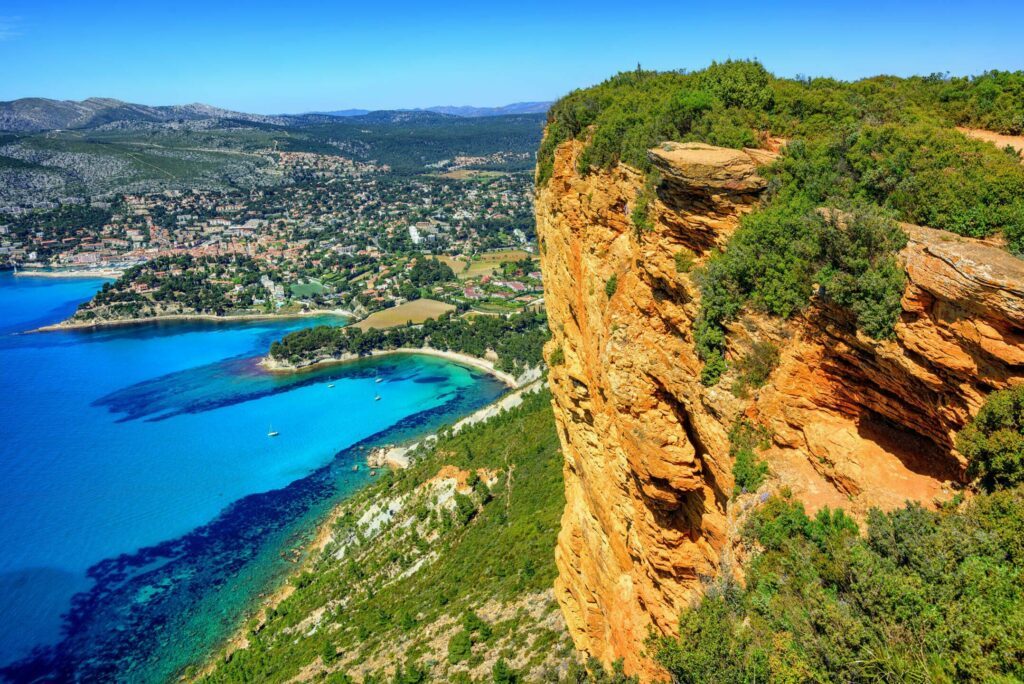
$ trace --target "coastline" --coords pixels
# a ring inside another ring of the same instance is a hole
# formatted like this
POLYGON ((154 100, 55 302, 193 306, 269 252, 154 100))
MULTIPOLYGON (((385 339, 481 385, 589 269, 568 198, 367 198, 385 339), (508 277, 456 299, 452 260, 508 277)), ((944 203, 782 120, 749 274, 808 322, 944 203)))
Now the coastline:
POLYGON ((339 357, 324 358, 296 366, 280 363, 265 355, 259 364, 266 370, 273 373, 291 373, 304 372, 328 366, 349 363, 364 359, 401 354, 419 354, 437 357, 484 371, 494 376, 513 389, 521 386, 519 380, 508 373, 498 370, 492 361, 464 353, 440 350, 429 347, 416 348, 404 347, 395 349, 375 350, 366 355, 360 355, 347 353, 339 357))
MULTIPOLYGON (((523 374, 524 382, 519 386, 491 403, 457 420, 451 427, 452 434, 458 434, 462 429, 490 419, 503 412, 514 408, 522 403, 522 398, 525 394, 539 391, 544 385, 543 374, 537 369, 532 369, 523 374)), ((386 467, 396 470, 406 469, 412 464, 407 455, 422 445, 430 446, 437 441, 437 432, 419 438, 394 444, 382 445, 371 450, 367 456, 367 465, 372 468, 381 468, 386 467)))
POLYGON ((17 277, 69 278, 92 278, 117 279, 124 273, 121 269, 56 269, 52 270, 40 269, 30 269, 18 271, 11 275, 17 277))
MULTIPOLYGON (((315 523, 310 540, 298 550, 299 562, 264 596, 258 597, 252 601, 253 613, 247 618, 243 619, 224 641, 211 652, 207 658, 195 664, 196 670, 186 677, 188 681, 196 681, 212 673, 222 661, 227 661, 235 651, 249 647, 246 631, 259 631, 265 623, 269 611, 274 610, 295 591, 293 579, 309 569, 316 559, 318 553, 322 552, 333 538, 333 526, 345 513, 345 506, 351 501, 350 497, 335 503, 323 518, 315 523)), ((547 384, 541 372, 536 377, 490 403, 461 418, 450 426, 454 434, 464 428, 489 419, 520 404, 524 394, 541 391, 547 384)), ((414 449, 421 444, 431 444, 437 441, 437 431, 427 433, 414 442, 408 442, 403 446, 382 446, 377 449, 403 449, 403 453, 414 449)), ((384 464, 394 467, 408 467, 407 460, 404 466, 389 462, 384 464)), ((368 459, 374 457, 372 451, 366 455, 368 459)), ((352 495, 358 495, 365 487, 352 495)))
POLYGON ((340 309, 318 309, 299 312, 289 313, 255 314, 240 314, 219 316, 214 314, 174 314, 141 318, 93 321, 71 321, 67 320, 57 323, 40 327, 28 332, 49 332, 65 330, 97 329, 102 328, 127 326, 168 321, 173 322, 209 322, 226 323, 240 321, 283 319, 295 319, 313 316, 336 316, 354 320, 355 314, 351 311, 340 309))

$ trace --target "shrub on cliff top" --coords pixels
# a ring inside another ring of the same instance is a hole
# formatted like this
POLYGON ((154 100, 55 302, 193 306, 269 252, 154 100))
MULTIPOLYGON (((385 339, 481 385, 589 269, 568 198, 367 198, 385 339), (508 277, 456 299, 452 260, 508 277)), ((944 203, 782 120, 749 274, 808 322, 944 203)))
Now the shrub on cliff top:
POLYGON ((975 418, 957 436, 957 449, 969 460, 969 474, 977 478, 982 487, 990 491, 998 488, 1011 487, 1024 483, 1024 387, 1016 387, 991 394, 975 418))
POLYGON ((933 512, 914 504, 888 513, 873 510, 867 518, 867 536, 861 536, 855 523, 840 511, 821 510, 815 517, 808 516, 801 505, 784 496, 771 499, 752 515, 744 533, 748 543, 762 550, 748 563, 745 586, 712 587, 705 599, 681 616, 679 637, 653 638, 649 645, 676 682, 778 682, 801 681, 842 682, 947 682, 1020 681, 1024 674, 1024 490, 1019 488, 980 496, 959 509, 952 507, 933 512))
POLYGON ((779 198, 765 209, 745 216, 726 250, 711 257, 705 268, 697 272, 697 281, 702 291, 702 307, 695 329, 696 349, 705 362, 718 364, 725 347, 724 324, 736 318, 745 305, 786 319, 803 310, 810 302, 816 286, 821 297, 851 310, 857 328, 876 339, 890 337, 900 312, 900 299, 904 286, 904 273, 895 256, 906 243, 906 236, 892 218, 877 207, 862 203, 847 204, 822 212, 802 195, 779 198))
POLYGON ((849 83, 826 79, 793 80, 775 78, 755 61, 727 61, 693 73, 637 71, 622 73, 597 86, 572 92, 550 109, 547 134, 538 155, 538 182, 544 184, 551 175, 555 147, 569 139, 588 140, 578 161, 581 172, 611 166, 621 161, 646 172, 650 167, 646 150, 665 140, 694 141, 735 148, 756 146, 766 133, 790 140, 779 165, 795 171, 808 157, 789 165, 789 158, 814 148, 814 166, 803 166, 804 173, 776 175, 776 187, 793 187, 818 204, 834 198, 861 198, 892 209, 900 219, 975 237, 1004 232, 1014 251, 1024 254, 1024 169, 1017 158, 987 143, 969 139, 951 128, 954 124, 979 125, 1009 132, 1024 126, 1024 72, 993 72, 974 79, 877 77, 849 83))

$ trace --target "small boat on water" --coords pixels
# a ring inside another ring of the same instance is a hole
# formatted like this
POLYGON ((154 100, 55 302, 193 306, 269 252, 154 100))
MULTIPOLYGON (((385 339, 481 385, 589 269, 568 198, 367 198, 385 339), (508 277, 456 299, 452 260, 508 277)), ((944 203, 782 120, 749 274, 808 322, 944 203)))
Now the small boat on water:
POLYGON ((371 470, 370 475, 372 476, 376 476, 376 470, 371 470))
POLYGON ((357 472, 359 470, 359 466, 358 464, 354 464, 352 468, 353 472, 357 472))
POLYGON ((275 437, 279 435, 278 431, 273 430, 272 425, 271 425, 268 430, 267 435, 269 437, 275 437))
POLYGON ((333 383, 329 383, 328 385, 327 383, 327 388, 330 389, 335 387, 335 384, 333 383))
POLYGON ((380 401, 381 400, 381 396, 380 395, 376 395, 374 400, 376 401, 380 401))

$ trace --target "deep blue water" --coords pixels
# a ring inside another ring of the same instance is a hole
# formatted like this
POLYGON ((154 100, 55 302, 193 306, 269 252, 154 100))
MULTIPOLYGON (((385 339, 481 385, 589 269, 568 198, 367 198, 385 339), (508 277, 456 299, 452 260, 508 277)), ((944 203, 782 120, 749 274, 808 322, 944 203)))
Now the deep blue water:
POLYGON ((255 363, 271 342, 291 330, 326 322, 322 319, 225 323, 157 323, 97 330, 23 334, 29 329, 64 318, 97 289, 102 281, 11 277, 0 274, 0 667, 0 675, 12 681, 98 681, 162 681, 205 654, 234 627, 256 596, 294 566, 286 558, 332 505, 368 481, 368 470, 351 468, 365 456, 360 447, 407 438, 435 428, 498 398, 504 387, 486 374, 441 360, 422 356, 396 356, 288 376, 267 375, 255 363), (268 438, 270 426, 281 435, 268 438))

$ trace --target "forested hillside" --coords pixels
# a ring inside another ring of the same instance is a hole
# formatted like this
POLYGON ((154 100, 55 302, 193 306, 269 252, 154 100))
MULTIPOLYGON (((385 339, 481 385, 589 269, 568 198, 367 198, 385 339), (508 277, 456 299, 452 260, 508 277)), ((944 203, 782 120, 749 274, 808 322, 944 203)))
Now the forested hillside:
POLYGON ((437 165, 463 158, 462 167, 506 172, 532 170, 545 115, 531 114, 467 118, 424 112, 379 112, 353 117, 339 118, 323 116, 245 120, 225 118, 172 122, 131 121, 84 129, 0 134, 0 208, 17 205, 36 206, 73 197, 89 197, 126 192, 202 189, 226 190, 273 186, 282 182, 271 155, 276 152, 308 152, 331 155, 388 166, 392 173, 406 176, 435 172, 437 165))

